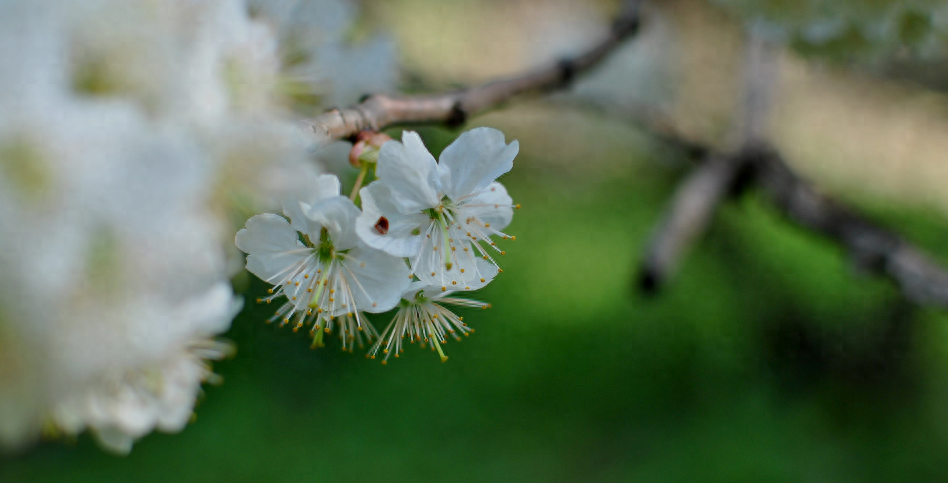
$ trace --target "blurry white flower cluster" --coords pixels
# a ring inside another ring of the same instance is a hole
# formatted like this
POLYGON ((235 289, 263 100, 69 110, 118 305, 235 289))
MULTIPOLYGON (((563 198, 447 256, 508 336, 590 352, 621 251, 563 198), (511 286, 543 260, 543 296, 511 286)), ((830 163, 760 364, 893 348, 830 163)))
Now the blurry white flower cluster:
POLYGON ((324 345, 323 338, 336 326, 344 350, 352 351, 354 344, 362 346, 363 336, 374 343, 367 356, 371 358, 384 353, 383 363, 402 352, 402 338, 437 351, 445 362, 442 346, 449 336, 457 339, 474 331, 442 304, 487 308, 487 304, 450 295, 482 288, 500 272, 494 257, 504 254, 495 244, 494 238, 513 239, 502 231, 511 222, 515 205, 497 178, 511 169, 519 148, 517 140, 507 144, 501 132, 490 128, 477 128, 463 134, 443 151, 437 163, 416 132, 404 132, 401 142, 389 140, 376 147, 357 142, 354 161, 363 168, 350 197, 342 196, 338 177, 323 174, 302 196, 285 199, 282 216, 269 214, 255 215, 237 235, 235 244, 248 255, 246 269, 274 286, 263 302, 281 302, 271 321, 294 325, 294 330, 309 326, 314 347, 324 345), (398 305, 398 313, 380 335, 362 314, 387 312, 398 305), (377 180, 360 190, 360 185, 372 167, 377 180), (356 206, 357 193, 361 198, 362 210, 356 206))
POLYGON ((76 434, 88 428, 110 449, 126 453, 136 439, 154 430, 179 431, 189 420, 203 381, 214 379, 208 362, 232 352, 231 345, 214 338, 228 329, 241 304, 230 287, 233 233, 248 215, 277 205, 279 197, 311 189, 318 175, 309 147, 288 114, 335 102, 352 102, 353 92, 384 89, 395 78, 390 44, 373 40, 363 47, 350 47, 343 38, 354 11, 340 0, 297 1, 275 0, 4 0, 0 2, 0 446, 16 447, 46 434, 76 434))

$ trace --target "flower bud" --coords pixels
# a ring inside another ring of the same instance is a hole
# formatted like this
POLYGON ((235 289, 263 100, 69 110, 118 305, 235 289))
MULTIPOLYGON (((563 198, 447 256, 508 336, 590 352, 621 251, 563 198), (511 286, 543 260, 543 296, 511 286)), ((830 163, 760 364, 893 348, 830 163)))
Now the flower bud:
POLYGON ((363 163, 374 163, 377 161, 379 152, 383 144, 393 139, 386 134, 370 131, 361 131, 356 136, 356 141, 350 152, 349 159, 351 165, 356 168, 361 168, 363 163))
POLYGON ((361 139, 356 142, 353 146, 350 152, 349 157, 349 161, 352 166, 356 168, 361 168, 361 163, 359 159, 365 149, 367 145, 367 139, 361 139))

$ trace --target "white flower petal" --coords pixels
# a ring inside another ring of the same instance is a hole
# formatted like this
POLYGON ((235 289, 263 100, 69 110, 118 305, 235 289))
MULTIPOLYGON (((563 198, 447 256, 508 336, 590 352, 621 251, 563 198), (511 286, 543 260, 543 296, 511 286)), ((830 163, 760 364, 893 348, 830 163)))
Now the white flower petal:
POLYGON ((429 245, 423 249, 431 253, 425 253, 413 260, 412 271, 425 284, 449 290, 474 290, 488 284, 498 272, 497 267, 483 259, 469 241, 456 241, 455 245, 457 249, 452 252, 452 268, 448 270, 445 263, 439 254, 444 248, 439 246, 439 250, 435 251, 429 245))
POLYGON ((510 224, 513 216, 512 200, 504 186, 497 182, 494 182, 476 196, 467 199, 459 208, 461 214, 460 218, 465 219, 469 217, 475 217, 483 223, 490 224, 491 230, 502 230, 510 224))
POLYGON ((483 190, 500 176, 512 169, 513 161, 519 150, 519 143, 515 140, 508 145, 501 131, 485 127, 481 127, 463 133, 441 153, 439 164, 445 175, 442 179, 444 192, 450 198, 456 201, 466 196, 483 190))
POLYGON ((411 283, 409 268, 403 259, 389 255, 381 251, 361 245, 351 249, 344 263, 345 269, 351 273, 357 281, 351 284, 352 295, 358 308, 366 312, 375 313, 384 312, 391 309, 399 302, 402 294, 411 283))
POLYGON ((102 427, 96 429, 93 433, 100 445, 112 452, 122 455, 130 454, 134 441, 133 437, 123 433, 120 429, 112 427, 102 427))
MULTIPOLYGON (((334 248, 338 250, 346 250, 356 245, 358 238, 355 232, 355 222, 361 213, 351 200, 342 196, 337 196, 330 198, 324 199, 313 205, 306 214, 310 220, 327 229, 334 248)), ((314 243, 318 243, 318 239, 310 239, 314 243)))
POLYGON ((274 214, 262 214, 253 217, 247 221, 246 228, 239 231, 235 239, 236 245, 247 254, 247 270, 264 280, 273 283, 278 281, 284 275, 287 268, 303 261, 309 256, 309 252, 299 240, 297 233, 284 218, 274 214))
POLYGON ((417 213, 405 215, 399 212, 393 203, 389 189, 383 182, 375 182, 360 190, 363 210, 356 222, 355 230, 364 243, 373 248, 380 250, 397 257, 411 257, 419 252, 427 227, 431 222, 429 217, 421 213, 417 213))
POLYGON ((319 227, 313 225, 306 215, 309 207, 323 200, 341 195, 340 180, 334 175, 323 174, 316 177, 312 184, 299 192, 293 193, 291 197, 286 198, 281 202, 284 213, 290 219, 291 225, 295 230, 313 236, 318 235, 319 227))
POLYGON ((381 147, 377 168, 378 177, 391 189, 392 202, 402 214, 409 214, 437 206, 440 202, 439 193, 441 189, 440 176, 435 159, 425 147, 419 135, 415 132, 404 131, 401 143, 396 141, 388 141, 381 147))

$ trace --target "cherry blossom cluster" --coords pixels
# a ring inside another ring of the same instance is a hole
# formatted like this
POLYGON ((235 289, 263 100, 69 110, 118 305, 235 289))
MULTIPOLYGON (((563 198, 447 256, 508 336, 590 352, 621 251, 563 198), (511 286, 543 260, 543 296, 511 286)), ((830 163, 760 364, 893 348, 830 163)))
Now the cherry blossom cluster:
POLYGON ((338 177, 322 174, 303 195, 283 200, 283 217, 272 213, 253 216, 236 236, 236 245, 247 254, 247 270, 274 286, 261 302, 278 302, 278 308, 270 321, 310 329, 314 346, 322 346, 325 335, 337 331, 343 349, 353 351, 353 345, 363 346, 363 338, 373 343, 366 357, 381 356, 383 364, 403 351, 403 340, 436 350, 444 362, 447 358, 442 347, 449 337, 459 340, 473 331, 462 319, 446 308, 444 304, 486 308, 489 304, 454 296, 484 287, 501 271, 495 258, 503 253, 494 240, 511 238, 503 230, 510 224, 515 206, 505 188, 495 180, 511 169, 519 148, 517 140, 507 144, 501 131, 484 127, 465 132, 444 150, 437 162, 416 132, 404 132, 401 141, 387 140, 376 150, 371 145, 359 144, 355 160, 362 164, 363 175, 373 167, 376 180, 360 189, 361 175, 351 198, 342 195, 338 177), (397 307, 396 316, 380 334, 363 313, 382 313, 397 307), (353 200, 361 200, 361 210, 353 200))
POLYGON ((339 103, 351 103, 364 92, 386 90, 395 78, 391 43, 375 36, 356 46, 343 40, 356 12, 345 0, 9 0, 0 2, 0 449, 19 448, 43 435, 73 435, 89 429, 107 449, 129 452, 135 440, 157 429, 176 433, 189 422, 203 383, 216 380, 209 363, 234 352, 232 344, 216 337, 227 331, 242 302, 231 289, 230 277, 242 269, 243 258, 233 245, 233 236, 249 215, 279 206, 279 197, 310 188, 320 172, 310 146, 292 118, 339 103))

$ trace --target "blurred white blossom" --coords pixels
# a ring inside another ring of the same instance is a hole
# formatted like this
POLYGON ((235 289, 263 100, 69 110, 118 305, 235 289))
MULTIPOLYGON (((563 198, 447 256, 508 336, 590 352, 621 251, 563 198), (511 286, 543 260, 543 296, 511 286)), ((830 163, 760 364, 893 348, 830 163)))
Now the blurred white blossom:
MULTIPOLYGON (((264 3, 239 0, 0 0, 0 375, 0 445, 18 447, 38 437, 41 432, 75 434, 89 428, 107 448, 126 453, 136 439, 154 430, 179 431, 189 421, 203 381, 216 380, 208 363, 233 351, 229 344, 214 338, 227 330, 240 305, 228 282, 234 232, 247 216, 311 189, 319 173, 310 146, 289 115, 299 106, 332 99, 334 85, 322 81, 342 75, 331 64, 345 61, 331 50, 347 49, 345 24, 354 12, 343 1, 323 0, 307 17, 293 14, 276 23, 262 15, 264 3), (299 46, 308 52, 305 72, 291 59, 299 46), (302 31, 314 40, 290 46, 302 31), (312 88, 314 102, 303 99, 312 88)), ((393 62, 352 62, 364 69, 335 84, 372 89, 394 80, 393 62)), ((395 304, 401 289, 396 287, 391 297, 395 304)))

